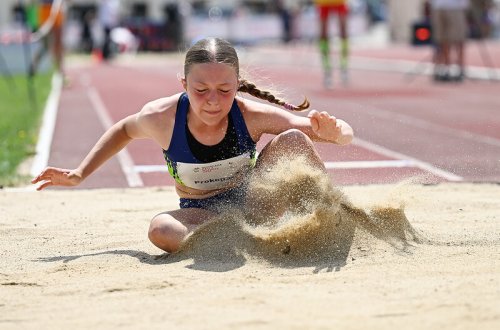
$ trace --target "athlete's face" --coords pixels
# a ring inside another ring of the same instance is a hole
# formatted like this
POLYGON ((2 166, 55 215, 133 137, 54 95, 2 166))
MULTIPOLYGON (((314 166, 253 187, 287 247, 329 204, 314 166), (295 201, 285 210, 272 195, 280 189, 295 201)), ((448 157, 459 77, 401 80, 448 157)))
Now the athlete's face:
POLYGON ((195 116, 204 123, 209 126, 218 124, 226 117, 230 110, 237 91, 238 83, 238 79, 235 69, 226 64, 213 63, 194 64, 187 75, 182 81, 184 87, 188 94, 189 100, 191 105, 190 109, 195 116))

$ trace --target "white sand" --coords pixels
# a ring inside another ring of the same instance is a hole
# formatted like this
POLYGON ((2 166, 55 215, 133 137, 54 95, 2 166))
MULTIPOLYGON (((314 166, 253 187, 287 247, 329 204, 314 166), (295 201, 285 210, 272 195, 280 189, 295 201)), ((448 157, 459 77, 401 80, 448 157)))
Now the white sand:
MULTIPOLYGON (((404 205, 407 219, 423 238, 424 243, 392 244, 359 228, 351 241, 338 243, 348 254, 331 256, 328 246, 317 255, 301 258, 293 241, 290 247, 260 243, 269 254, 262 259, 240 247, 246 234, 233 223, 215 223, 194 235, 184 251, 176 255, 166 256, 146 239, 149 221, 156 213, 177 207, 177 197, 171 188, 107 190, 51 190, 42 192, 0 191, 0 329, 168 329, 352 329, 500 329, 500 184, 455 184, 449 183, 431 186, 409 185, 352 186, 342 189, 355 206, 368 210, 374 205, 404 205), (227 238, 211 237, 227 233, 227 238), (202 252, 200 246, 211 250, 202 252)), ((306 246, 309 238, 305 234, 300 242, 306 246)), ((315 247, 319 242, 308 242, 315 247)))

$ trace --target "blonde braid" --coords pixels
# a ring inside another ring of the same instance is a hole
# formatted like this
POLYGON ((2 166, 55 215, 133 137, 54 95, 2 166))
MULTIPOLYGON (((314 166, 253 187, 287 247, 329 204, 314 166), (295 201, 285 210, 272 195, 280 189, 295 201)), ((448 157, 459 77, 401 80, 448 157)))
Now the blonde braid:
POLYGON ((304 102, 297 106, 286 102, 276 97, 268 91, 263 91, 257 88, 256 85, 244 79, 240 79, 240 85, 238 91, 247 93, 251 95, 260 99, 265 100, 271 103, 279 105, 290 111, 302 111, 307 109, 310 105, 309 101, 305 98, 304 102))

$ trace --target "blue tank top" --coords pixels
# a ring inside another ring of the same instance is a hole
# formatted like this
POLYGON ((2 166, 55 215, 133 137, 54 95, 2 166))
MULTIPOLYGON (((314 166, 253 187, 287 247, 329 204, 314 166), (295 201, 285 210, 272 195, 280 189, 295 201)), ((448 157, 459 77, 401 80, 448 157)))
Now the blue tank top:
POLYGON ((170 174, 178 183, 191 188, 203 190, 210 190, 221 189, 235 186, 235 181, 245 174, 255 165, 256 157, 256 144, 252 139, 247 128, 242 114, 235 99, 229 113, 237 136, 237 146, 231 146, 238 149, 234 157, 226 158, 212 162, 203 162, 196 158, 190 148, 186 131, 187 129, 187 115, 189 107, 189 100, 187 94, 183 93, 180 97, 177 106, 174 127, 170 144, 167 150, 163 150, 164 157, 167 163, 168 169, 170 174))

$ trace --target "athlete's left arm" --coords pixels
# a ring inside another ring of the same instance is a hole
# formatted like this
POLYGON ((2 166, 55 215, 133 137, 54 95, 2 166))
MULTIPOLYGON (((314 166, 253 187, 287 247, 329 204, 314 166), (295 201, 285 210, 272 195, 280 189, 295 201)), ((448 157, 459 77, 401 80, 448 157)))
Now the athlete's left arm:
POLYGON ((311 110, 306 116, 301 113, 292 113, 286 110, 274 106, 247 100, 244 100, 241 106, 247 126, 254 140, 257 141, 263 133, 276 135, 290 129, 297 129, 301 131, 311 138, 314 142, 327 142, 342 145, 349 144, 353 138, 353 130, 349 124, 343 120, 329 114, 325 111, 320 112, 316 110, 311 110))

